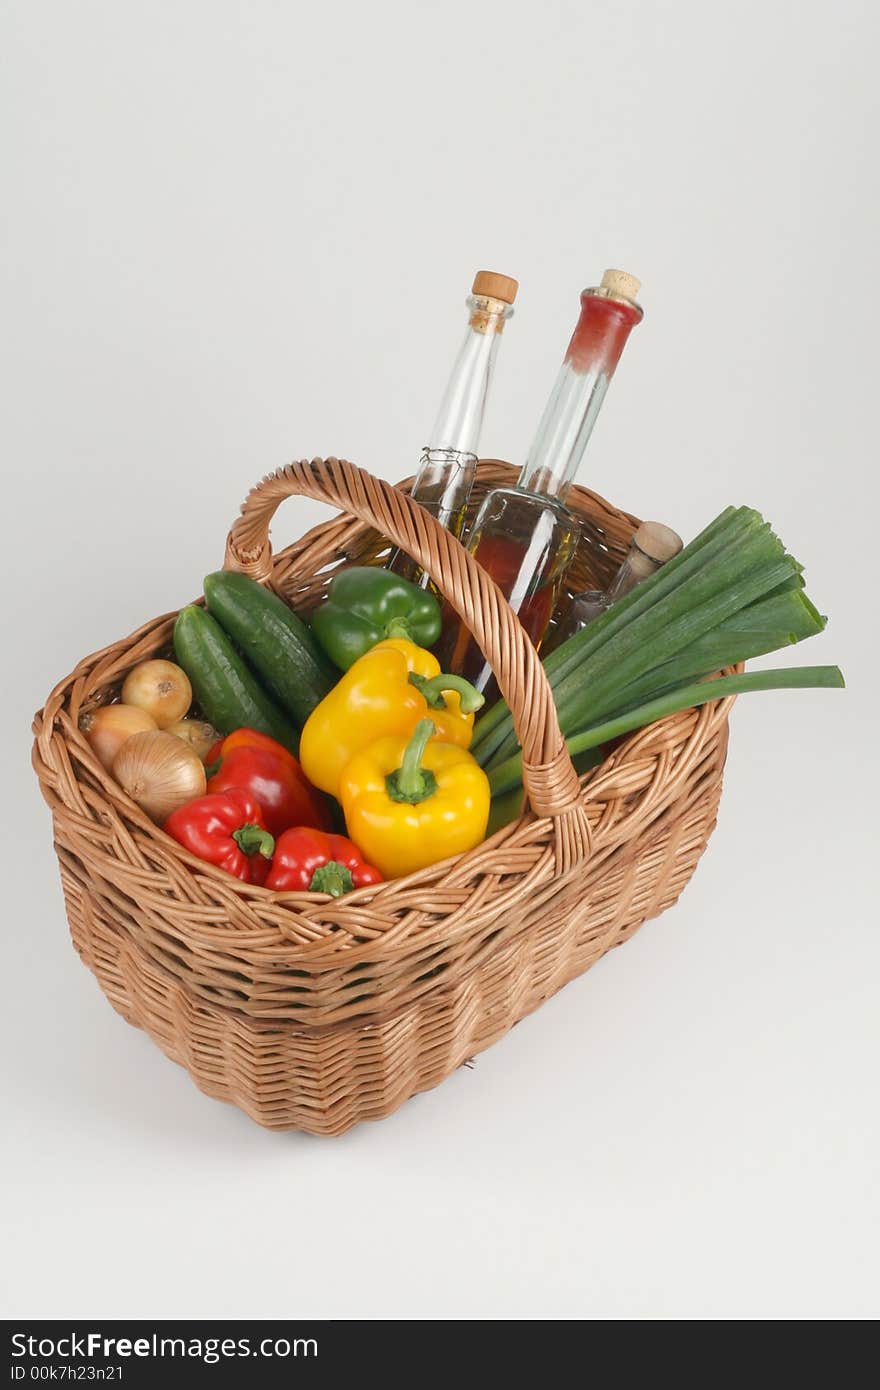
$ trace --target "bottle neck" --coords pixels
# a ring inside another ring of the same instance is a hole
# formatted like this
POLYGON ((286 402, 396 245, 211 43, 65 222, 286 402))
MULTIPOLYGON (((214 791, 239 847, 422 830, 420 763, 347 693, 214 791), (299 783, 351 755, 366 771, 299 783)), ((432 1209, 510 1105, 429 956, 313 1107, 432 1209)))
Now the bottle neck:
POLYGON ((581 313, 555 384, 542 416, 533 444, 519 478, 519 487, 564 501, 577 472, 603 402, 609 384, 631 330, 642 318, 642 310, 635 303, 588 289, 581 297, 581 313))
POLYGON ((661 568, 663 562, 648 555, 632 540, 627 556, 617 573, 607 592, 608 602, 613 603, 623 597, 641 582, 661 568))
POLYGON ((506 321, 513 313, 512 307, 500 300, 487 296, 472 296, 467 301, 470 313, 467 331, 442 398, 439 410, 428 444, 423 452, 423 459, 430 454, 463 456, 462 461, 476 459, 490 384, 499 341, 506 321))

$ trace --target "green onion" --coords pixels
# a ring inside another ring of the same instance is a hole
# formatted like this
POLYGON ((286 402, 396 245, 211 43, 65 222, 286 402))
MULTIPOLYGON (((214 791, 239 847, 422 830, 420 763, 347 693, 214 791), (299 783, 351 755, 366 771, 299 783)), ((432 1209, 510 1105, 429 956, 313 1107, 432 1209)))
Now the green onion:
POLYGON ((723 668, 767 654, 821 632, 825 622, 805 594, 797 590, 788 590, 751 604, 690 644, 677 656, 654 668, 620 693, 628 703, 639 703, 653 693, 710 675, 723 668))
MULTIPOLYGON (((638 649, 643 660, 655 649, 660 660, 670 655, 661 638, 669 621, 722 591, 733 579, 741 580, 760 564, 783 567, 767 583, 768 590, 792 575, 798 569, 758 513, 748 508, 729 509, 667 564, 548 656, 544 664, 566 732, 576 728, 587 674, 591 685, 604 671, 612 672, 625 654, 638 649)), ((471 750, 484 767, 508 740, 507 753, 516 745, 508 709, 496 706, 478 721, 471 750)))
MULTIPOLYGON (((695 684, 725 668, 776 650, 822 631, 825 621, 803 591, 802 568, 756 510, 746 507, 729 507, 672 560, 545 658, 544 665, 555 698, 561 729, 571 745, 592 749, 596 743, 581 745, 577 741, 599 729, 623 732, 675 710, 719 696, 717 680, 708 696, 695 684), (645 710, 657 708, 662 712, 645 716, 645 710)), ((492 776, 502 768, 507 779, 518 762, 517 741, 509 708, 501 701, 477 721, 470 751, 492 776)), ((745 678, 750 682, 772 679, 776 684, 744 684, 742 690, 817 683, 790 671, 783 680, 779 673, 758 673, 745 678)), ((810 668, 820 684, 830 684, 826 668, 810 668)))
MULTIPOLYGON (((683 579, 687 578, 709 559, 714 559, 722 547, 743 533, 746 527, 761 521, 757 513, 730 507, 652 577, 645 581, 552 653, 543 662, 552 686, 575 670, 611 635, 626 624, 632 614, 643 611, 683 579), (698 554, 709 546, 708 556, 698 554)), ((475 755, 482 743, 491 741, 496 729, 506 723, 510 725, 510 713, 505 703, 499 702, 479 719, 475 727, 471 748, 475 755)))
MULTIPOLYGON (((612 739, 685 709, 729 696, 755 691, 790 688, 844 688, 844 677, 837 666, 820 666, 776 669, 718 678, 683 687, 566 739, 566 747, 573 757, 596 748, 612 739)), ((493 797, 512 792, 521 782, 521 754, 517 754, 490 771, 489 778, 493 797)))

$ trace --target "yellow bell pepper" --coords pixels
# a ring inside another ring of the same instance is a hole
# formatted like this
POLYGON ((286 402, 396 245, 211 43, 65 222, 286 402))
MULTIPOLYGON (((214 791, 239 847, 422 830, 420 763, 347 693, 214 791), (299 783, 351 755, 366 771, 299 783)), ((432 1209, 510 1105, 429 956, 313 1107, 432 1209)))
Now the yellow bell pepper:
POLYGON ((435 730, 431 719, 420 719, 408 741, 406 736, 385 737, 367 746, 350 761, 342 775, 339 794, 350 838, 387 879, 399 877, 476 847, 485 837, 490 807, 490 790, 487 776, 469 752, 455 745, 430 741, 435 730))
POLYGON ((383 736, 409 736, 420 719, 430 716, 437 728, 436 738, 466 749, 471 741, 475 710, 483 704, 483 697, 463 678, 441 673, 439 662, 431 653, 404 638, 383 640, 357 660, 313 711, 302 730, 299 755, 301 765, 310 783, 334 796, 338 795, 339 781, 343 770, 359 750, 383 736))

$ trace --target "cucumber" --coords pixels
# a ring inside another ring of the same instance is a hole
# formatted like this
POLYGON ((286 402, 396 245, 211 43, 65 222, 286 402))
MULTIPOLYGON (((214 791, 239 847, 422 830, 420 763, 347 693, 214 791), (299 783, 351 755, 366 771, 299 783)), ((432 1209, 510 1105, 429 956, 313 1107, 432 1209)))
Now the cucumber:
POLYGON ((262 687, 218 622, 200 607, 190 606, 182 609, 175 623, 173 638, 176 660, 186 672, 206 719, 225 735, 240 727, 249 727, 269 735, 294 753, 298 751, 298 733, 293 725, 262 687))
POLYGON ((337 681, 338 675, 330 665, 309 629, 279 596, 259 583, 239 573, 221 571, 206 576, 204 590, 208 609, 241 651, 262 682, 299 726, 304 725, 310 714, 337 681))

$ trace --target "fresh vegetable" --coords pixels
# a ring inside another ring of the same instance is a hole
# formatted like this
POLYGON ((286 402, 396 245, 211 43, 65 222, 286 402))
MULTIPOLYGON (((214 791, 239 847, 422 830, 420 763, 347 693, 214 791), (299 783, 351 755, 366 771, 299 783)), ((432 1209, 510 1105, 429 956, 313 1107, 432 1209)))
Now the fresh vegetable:
POLYGON ((331 660, 344 671, 376 644, 387 638, 401 638, 428 648, 438 639, 441 629, 440 607, 432 594, 394 573, 375 567, 350 567, 339 572, 331 581, 325 603, 312 616, 312 631, 331 660))
POLYGON ((168 815, 187 802, 205 793, 206 779, 204 766, 192 748, 166 731, 154 730, 135 734, 124 743, 114 759, 112 769, 113 775, 129 796, 158 823, 162 823, 168 815))
MULTIPOLYGON (((578 765, 578 756, 600 747, 615 738, 680 711, 729 696, 755 691, 801 688, 843 688, 845 683, 841 671, 835 666, 797 667, 761 671, 707 680, 677 689, 566 739, 566 746, 578 765)), ((489 775, 493 797, 502 796, 519 787, 521 780, 521 754, 515 753, 510 758, 493 766, 489 775)))
POLYGON ((165 831, 195 856, 222 869, 246 883, 261 884, 265 881, 274 847, 274 839, 265 826, 260 806, 243 789, 231 789, 225 792, 203 795, 181 807, 168 817, 164 825, 165 831))
POLYGON ((279 596, 263 585, 241 574, 222 571, 207 575, 203 583, 208 612, 218 621, 270 692, 299 727, 336 682, 337 674, 307 626, 279 596))
POLYGON ((318 792, 308 783, 296 759, 281 745, 255 731, 241 730, 232 734, 219 745, 219 757, 209 768, 208 793, 221 793, 235 787, 245 790, 262 808, 264 824, 275 837, 295 825, 309 825, 325 829, 330 827, 328 812, 318 792), (241 736, 249 737, 249 741, 243 742, 241 736))
POLYGON ((466 748, 470 742, 474 710, 481 706, 484 698, 462 678, 441 673, 437 660, 428 652, 403 638, 383 641, 357 660, 312 714, 302 732, 300 753, 303 769, 311 783, 336 796, 341 774, 355 753, 378 738, 389 735, 409 735, 419 721, 430 714, 441 740, 466 748))
POLYGON ((121 698, 123 703, 143 710, 153 718, 157 727, 164 729, 180 720, 188 712, 192 699, 192 688, 186 672, 173 662, 160 659, 152 659, 138 664, 128 674, 122 687, 121 698))
POLYGON ((177 659, 189 677, 197 699, 206 717, 223 735, 241 727, 254 728, 266 733, 295 753, 299 739, 293 725, 262 687, 217 621, 201 608, 190 606, 181 611, 174 626, 174 646, 177 659))
POLYGON ((146 712, 133 706, 117 704, 101 706, 83 715, 80 721, 80 727, 95 754, 105 769, 109 771, 118 752, 125 742, 136 733, 156 730, 157 726, 153 718, 146 712))
MULTIPOLYGON (((761 516, 750 508, 730 508, 657 572, 546 657, 544 667, 554 693, 561 727, 577 753, 653 720, 667 714, 735 691, 776 688, 781 679, 778 672, 750 673, 747 684, 732 686, 724 681, 743 681, 735 676, 703 686, 700 682, 725 667, 775 650, 821 631, 825 622, 804 593, 800 566, 787 552, 761 516)), ((500 701, 480 719, 474 730, 472 753, 491 774, 494 794, 518 785, 519 757, 509 709, 500 701)), ((837 668, 794 668, 784 674, 788 685, 841 685, 843 680, 837 668)))
POLYGON ((238 748, 245 747, 258 747, 288 761, 298 770, 300 764, 289 750, 267 735, 251 728, 244 727, 235 730, 217 741, 210 749, 204 761, 210 769, 225 755, 238 748))
POLYGON ((325 893, 337 897, 354 889, 383 881, 380 872, 364 860, 358 847, 347 837, 299 826, 287 830, 276 842, 272 865, 265 886, 276 891, 307 891, 325 893))
POLYGON ((190 718, 186 718, 178 721, 168 727, 167 732, 181 739, 194 750, 203 762, 207 761, 207 756, 211 749, 217 745, 219 740, 218 731, 210 724, 202 720, 190 718))
POLYGON ((431 719, 420 719, 411 736, 384 737, 364 748, 347 765, 341 777, 340 795, 349 834, 368 859, 388 878, 399 877, 475 847, 485 838, 490 800, 488 778, 468 752, 454 745, 429 741, 435 731, 431 719))
POLYGON ((519 818, 523 812, 524 794, 521 786, 514 786, 513 788, 492 797, 487 828, 487 836, 491 836, 501 829, 519 818))

